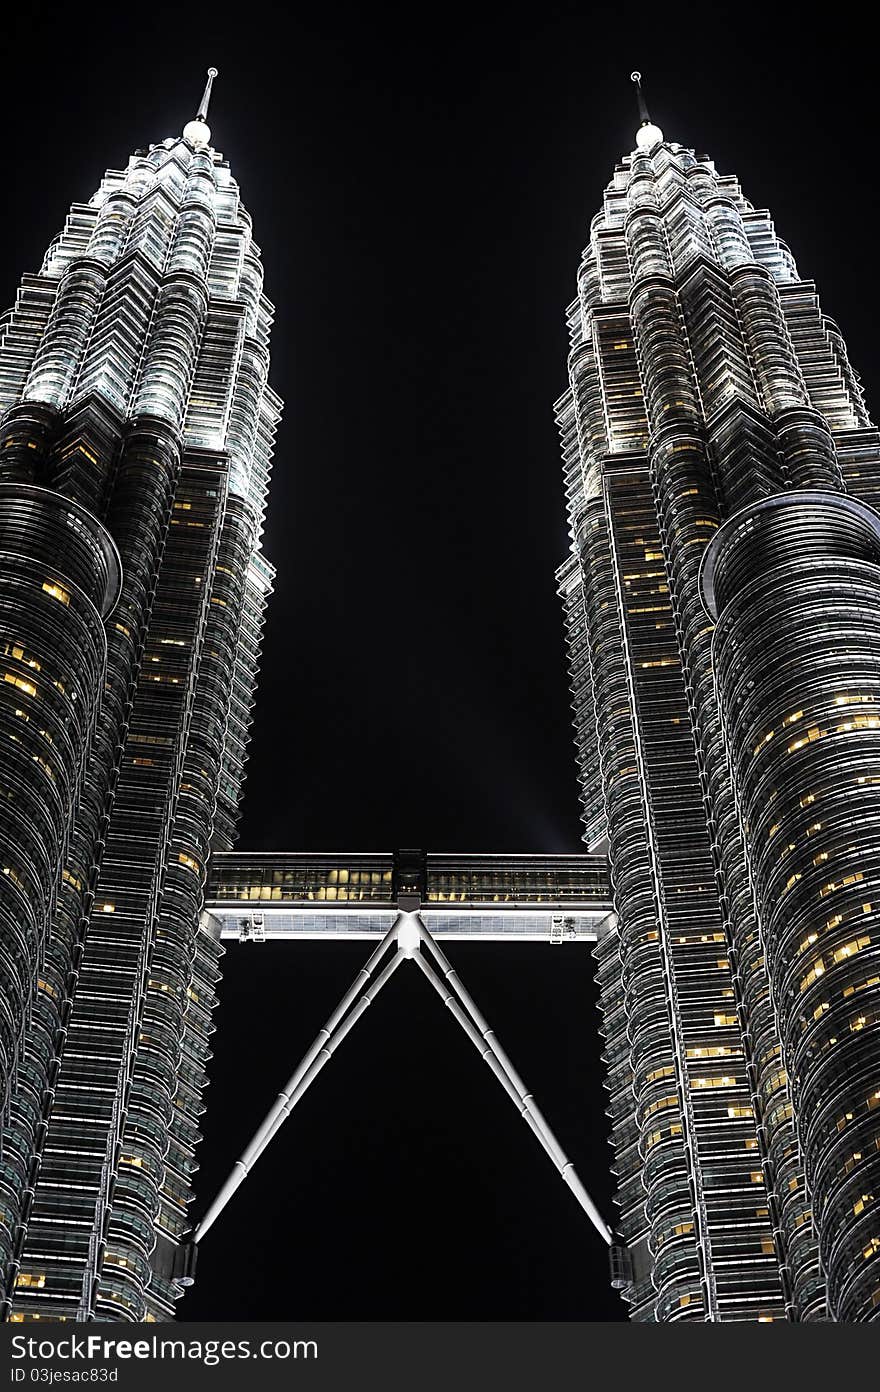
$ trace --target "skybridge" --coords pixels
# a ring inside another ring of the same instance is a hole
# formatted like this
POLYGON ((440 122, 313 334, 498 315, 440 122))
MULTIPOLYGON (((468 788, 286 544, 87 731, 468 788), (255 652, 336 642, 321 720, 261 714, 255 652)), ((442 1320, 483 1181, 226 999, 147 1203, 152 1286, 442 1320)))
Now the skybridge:
POLYGON ((389 932, 402 907, 417 906, 432 937, 446 941, 593 943, 614 924, 607 861, 603 855, 530 855, 436 854, 403 850, 393 853, 320 854, 277 852, 237 852, 213 855, 205 908, 219 923, 222 938, 248 942, 275 940, 379 940, 389 932))

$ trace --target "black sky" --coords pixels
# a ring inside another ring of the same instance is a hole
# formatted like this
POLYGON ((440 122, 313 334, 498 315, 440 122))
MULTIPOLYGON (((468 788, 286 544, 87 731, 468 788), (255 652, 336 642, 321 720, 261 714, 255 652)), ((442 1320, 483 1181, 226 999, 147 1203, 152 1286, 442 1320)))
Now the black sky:
MULTIPOLYGON (((578 819, 561 622, 552 574, 567 546, 552 403, 565 386, 565 307, 573 297, 579 256, 615 161, 632 146, 636 120, 629 70, 641 68, 653 117, 670 137, 709 153, 759 207, 769 205, 805 276, 814 277, 876 405, 876 109, 872 45, 834 13, 808 23, 805 7, 540 6, 272 7, 204 3, 82 9, 32 3, 7 27, 3 123, 8 201, 2 221, 1 302, 10 303, 22 271, 36 270, 71 201, 89 198, 106 166, 121 167, 134 148, 177 132, 194 111, 209 62, 220 68, 209 124, 244 191, 276 310, 271 381, 285 399, 265 541, 279 574, 268 620, 240 846, 258 849, 577 851, 578 819)), ((604 1250, 521 1121, 421 979, 402 972, 337 1056, 207 1240, 182 1318, 619 1319, 623 1309, 607 1288, 604 1250)), ((457 948, 455 961, 605 1212, 612 1212, 590 955, 570 947, 457 948)), ((229 947, 199 1178, 200 1212, 366 954, 357 945, 229 947)))

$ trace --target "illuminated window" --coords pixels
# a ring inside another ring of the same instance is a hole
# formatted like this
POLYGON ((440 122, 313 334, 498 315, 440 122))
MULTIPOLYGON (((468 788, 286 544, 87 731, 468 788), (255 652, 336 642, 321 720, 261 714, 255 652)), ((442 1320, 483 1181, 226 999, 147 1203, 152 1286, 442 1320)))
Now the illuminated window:
POLYGON ((787 748, 788 753, 795 752, 809 742, 813 742, 823 737, 826 732, 821 730, 817 727, 810 727, 807 731, 805 736, 791 743, 787 748))
POLYGON ((870 936, 866 935, 850 941, 834 951, 832 959, 836 962, 840 962, 856 954, 871 944, 871 940, 870 936))
POLYGON ((664 1097, 652 1103, 644 1112, 643 1119, 645 1119, 658 1110, 678 1105, 678 1096, 673 1094, 664 1097))
POLYGON ((53 782, 55 781, 55 775, 52 767, 45 758, 36 753, 31 756, 33 762, 38 762, 48 775, 53 782))
POLYGON ((4 675, 4 681, 14 686, 29 696, 36 697, 37 693, 37 688, 33 683, 12 673, 6 672, 4 675))
POLYGON ((825 966, 823 958, 819 956, 814 962, 808 973, 800 982, 800 991, 802 992, 808 988, 813 982, 824 974, 825 970, 825 966))
POLYGON ((875 729, 880 727, 880 717, 857 715, 850 720, 836 727, 838 732, 848 732, 854 729, 875 729))
POLYGON ((850 1019, 849 1026, 851 1032, 858 1032, 865 1028, 868 1024, 873 1024, 877 1017, 877 1012, 873 1012, 869 1015, 859 1015, 850 1019))
POLYGON ((859 991, 873 986, 880 985, 880 975, 875 975, 868 978, 863 982, 851 985, 845 988, 842 993, 844 997, 848 997, 859 991))
POLYGON ((821 897, 825 897, 839 888, 859 882, 864 879, 864 874, 860 871, 856 871, 844 877, 839 881, 832 881, 825 884, 819 891, 821 897))
POLYGON ((57 583, 47 581, 42 584, 42 590, 47 593, 52 597, 66 606, 70 605, 70 596, 69 592, 57 583))
POLYGON ((674 1074, 674 1068, 671 1066, 666 1066, 652 1071, 646 1075, 646 1082, 650 1083, 657 1080, 674 1074))

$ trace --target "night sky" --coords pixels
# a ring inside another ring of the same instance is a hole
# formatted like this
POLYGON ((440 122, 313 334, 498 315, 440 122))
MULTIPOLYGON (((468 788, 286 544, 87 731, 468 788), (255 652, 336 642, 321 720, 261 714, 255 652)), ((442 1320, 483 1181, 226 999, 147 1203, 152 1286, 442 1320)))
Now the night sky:
MULTIPOLYGON (((266 551, 279 573, 267 623, 240 849, 575 852, 579 826, 561 616, 553 574, 568 545, 553 404, 566 385, 564 308, 574 296, 579 256, 615 162, 632 147, 637 120, 629 70, 640 67, 652 116, 670 138, 709 153, 757 206, 769 206, 804 275, 817 279, 824 308, 839 321, 876 412, 876 108, 873 48, 852 29, 806 27, 802 8, 734 13, 717 7, 556 5, 498 6, 230 7, 204 4, 107 9, 31 4, 7 28, 3 79, 6 200, 0 268, 0 302, 11 303, 21 273, 36 270, 71 201, 89 198, 106 166, 122 167, 133 149, 176 133, 194 113, 210 62, 219 68, 209 123, 242 188, 266 266, 266 291, 276 307, 271 380, 285 400, 267 522, 266 551)), ((179 1310, 188 1319, 622 1319, 623 1306, 608 1288, 605 1249, 500 1088, 419 974, 401 971, 322 1075, 202 1246, 197 1284, 179 1310)), ((365 944, 228 945, 195 1212, 202 1212, 283 1083, 367 955, 365 944)), ((454 946, 454 961, 606 1215, 612 1214, 591 957, 584 948, 454 946)))

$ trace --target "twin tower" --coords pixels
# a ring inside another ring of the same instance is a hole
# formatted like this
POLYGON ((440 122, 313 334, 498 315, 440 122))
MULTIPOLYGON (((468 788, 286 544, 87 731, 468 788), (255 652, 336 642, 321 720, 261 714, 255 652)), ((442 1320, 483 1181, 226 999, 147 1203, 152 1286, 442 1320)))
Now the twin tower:
MULTIPOLYGON (((621 1234, 631 1253, 630 1317, 646 1321, 880 1320, 880 515, 880 444, 840 336, 771 224, 707 158, 667 141, 645 114, 635 151, 618 166, 590 234, 571 311, 570 388, 558 403, 572 546, 558 577, 567 619, 586 845, 609 853, 618 925, 596 945, 621 1234)), ((274 575, 259 544, 280 402, 267 383, 271 312, 247 213, 205 121, 213 69, 204 100, 182 136, 137 152, 68 222, 0 325, 0 1061, 3 1092, 0 1234, 4 1313, 13 1320, 171 1320, 178 1297, 221 947, 202 907, 207 861, 234 842, 265 606, 274 575)))

